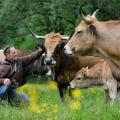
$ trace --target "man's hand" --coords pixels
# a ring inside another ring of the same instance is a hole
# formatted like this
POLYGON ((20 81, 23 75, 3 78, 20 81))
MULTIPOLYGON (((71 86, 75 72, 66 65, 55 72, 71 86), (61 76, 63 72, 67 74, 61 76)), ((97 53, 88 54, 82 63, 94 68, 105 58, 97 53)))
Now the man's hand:
POLYGON ((42 53, 44 53, 46 50, 46 48, 42 45, 39 44, 35 46, 36 49, 42 53))
POLYGON ((4 83, 2 84, 7 85, 11 85, 11 83, 10 79, 6 78, 5 80, 4 78, 4 83))
POLYGON ((43 49, 42 48, 38 48, 38 51, 42 51, 43 49))

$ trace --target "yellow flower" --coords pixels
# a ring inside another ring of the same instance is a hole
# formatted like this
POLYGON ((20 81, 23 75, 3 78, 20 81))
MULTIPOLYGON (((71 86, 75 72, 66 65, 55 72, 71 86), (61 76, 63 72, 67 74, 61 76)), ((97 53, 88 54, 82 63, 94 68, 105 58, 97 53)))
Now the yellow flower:
POLYGON ((77 98, 81 96, 81 91, 78 89, 76 89, 72 91, 72 95, 77 98))
POLYGON ((37 91, 34 89, 36 88, 32 89, 31 90, 29 93, 30 101, 31 102, 33 103, 36 102, 38 95, 37 96, 37 91))
POLYGON ((38 105, 34 103, 32 103, 31 105, 30 103, 29 110, 36 113, 40 112, 40 109, 38 105))
POLYGON ((80 103, 78 102, 74 102, 71 104, 71 108, 74 110, 76 110, 80 108, 80 103))
POLYGON ((57 89, 57 85, 58 86, 56 82, 55 81, 51 81, 49 84, 49 87, 52 89, 57 89))
POLYGON ((57 113, 58 111, 57 107, 56 109, 55 107, 53 110, 54 113, 57 113))
POLYGON ((45 107, 43 108, 47 108, 48 105, 45 103, 41 106, 45 107))
POLYGON ((50 118, 45 119, 48 120, 50 120, 50 118))
POLYGON ((56 117, 55 115, 54 120, 57 120, 57 116, 56 117))
POLYGON ((56 103, 54 106, 56 109, 58 107, 56 103))

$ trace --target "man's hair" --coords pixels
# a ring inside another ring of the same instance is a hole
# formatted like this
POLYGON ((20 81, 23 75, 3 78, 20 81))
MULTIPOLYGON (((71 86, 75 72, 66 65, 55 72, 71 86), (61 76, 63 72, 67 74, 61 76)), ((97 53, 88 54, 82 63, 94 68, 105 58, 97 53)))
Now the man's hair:
POLYGON ((3 47, 3 52, 5 56, 10 53, 10 48, 14 46, 8 45, 4 48, 3 47))

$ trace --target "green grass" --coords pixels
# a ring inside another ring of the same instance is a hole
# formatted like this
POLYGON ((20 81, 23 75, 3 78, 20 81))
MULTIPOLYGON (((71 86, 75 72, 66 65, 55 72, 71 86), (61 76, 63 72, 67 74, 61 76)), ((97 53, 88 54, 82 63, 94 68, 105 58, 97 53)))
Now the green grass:
POLYGON ((0 108, 0 120, 119 120, 120 118, 120 102, 116 102, 113 104, 105 104, 104 101, 104 92, 102 88, 92 88, 88 89, 80 90, 80 95, 73 100, 71 100, 67 95, 66 98, 66 104, 61 103, 58 91, 56 88, 51 88, 50 85, 50 81, 47 81, 42 83, 43 82, 30 83, 24 86, 20 91, 26 93, 30 97, 31 103, 32 104, 27 107, 11 107, 11 106, 4 103, 4 105, 1 105, 0 108), (78 105, 79 107, 74 108, 71 104, 76 103, 76 107, 78 105))

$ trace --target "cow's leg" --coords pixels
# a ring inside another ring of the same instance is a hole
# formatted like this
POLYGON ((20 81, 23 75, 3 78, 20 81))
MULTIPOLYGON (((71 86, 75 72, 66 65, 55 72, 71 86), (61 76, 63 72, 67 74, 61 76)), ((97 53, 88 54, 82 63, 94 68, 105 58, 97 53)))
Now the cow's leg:
POLYGON ((109 80, 111 81, 107 81, 107 85, 109 92, 109 96, 112 101, 114 101, 117 95, 117 81, 115 80, 109 80))
POLYGON ((55 70, 55 74, 54 79, 58 84, 58 87, 61 99, 62 102, 65 102, 65 96, 67 89, 67 84, 60 84, 61 79, 60 74, 60 70, 59 72, 55 70))
POLYGON ((72 90, 69 86, 69 95, 71 99, 73 99, 72 92, 72 90))
POLYGON ((105 89, 105 103, 108 103, 110 100, 109 94, 109 90, 107 89, 105 89))
POLYGON ((119 101, 120 101, 120 88, 118 88, 117 91, 117 95, 116 100, 119 101))
POLYGON ((62 102, 65 102, 65 96, 67 88, 68 87, 62 87, 60 84, 58 87, 61 99, 62 102))

